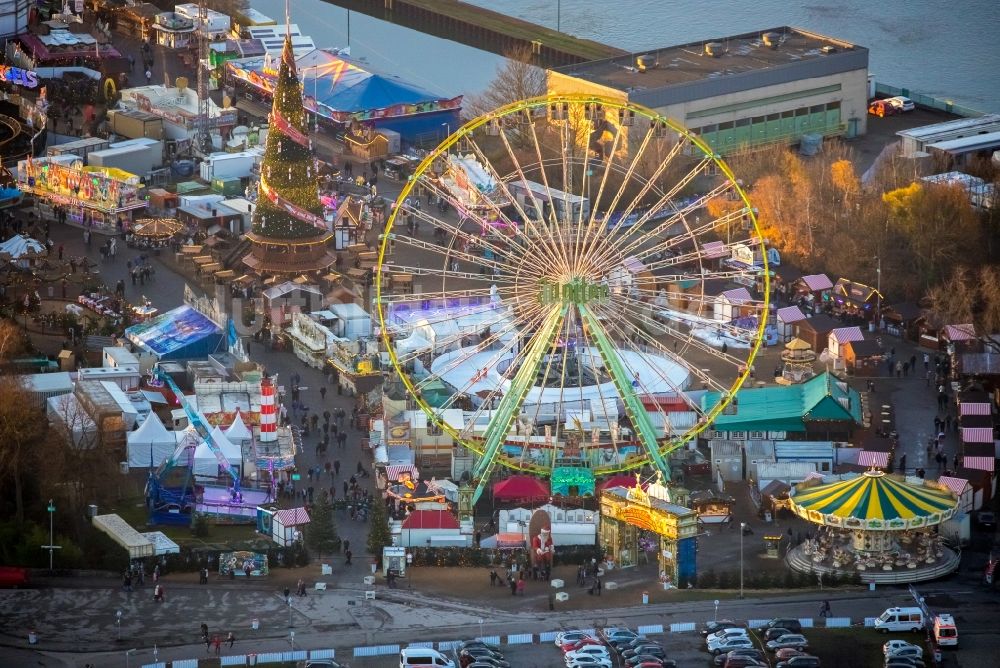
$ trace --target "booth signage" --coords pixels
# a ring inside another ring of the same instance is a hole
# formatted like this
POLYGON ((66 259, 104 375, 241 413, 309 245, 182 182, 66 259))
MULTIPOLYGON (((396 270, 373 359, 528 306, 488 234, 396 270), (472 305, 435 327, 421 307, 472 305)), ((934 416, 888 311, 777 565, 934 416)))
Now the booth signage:
POLYGON ((38 85, 38 75, 33 71, 27 70, 17 67, 6 65, 0 65, 0 78, 9 83, 29 88, 36 88, 38 85))

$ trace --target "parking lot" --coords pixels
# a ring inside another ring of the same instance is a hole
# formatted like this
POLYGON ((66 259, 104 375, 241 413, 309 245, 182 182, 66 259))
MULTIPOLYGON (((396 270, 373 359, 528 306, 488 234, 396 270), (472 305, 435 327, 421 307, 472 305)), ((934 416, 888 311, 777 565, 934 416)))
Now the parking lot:
MULTIPOLYGON (((823 668, 855 668, 859 666, 882 666, 882 646, 887 640, 898 639, 921 644, 922 636, 907 633, 883 635, 866 628, 826 629, 803 629, 809 643, 808 653, 820 657, 823 668)), ((704 638, 696 632, 651 635, 650 639, 663 646, 667 657, 675 661, 678 667, 706 668, 714 666, 713 656, 706 651, 704 638)), ((564 668, 565 664, 562 652, 551 642, 541 644, 521 645, 503 645, 501 649, 504 659, 514 668, 564 668)), ((346 659, 352 668, 399 668, 399 659, 396 655, 367 659, 346 659)), ((612 651, 612 668, 626 668, 620 655, 612 651)), ((763 647, 762 634, 757 630, 751 633, 757 647, 763 647)), ((772 652, 764 652, 771 666, 777 663, 772 652)), ((447 652, 449 658, 454 658, 453 653, 447 652)), ((933 665, 928 659, 927 666, 933 665)))

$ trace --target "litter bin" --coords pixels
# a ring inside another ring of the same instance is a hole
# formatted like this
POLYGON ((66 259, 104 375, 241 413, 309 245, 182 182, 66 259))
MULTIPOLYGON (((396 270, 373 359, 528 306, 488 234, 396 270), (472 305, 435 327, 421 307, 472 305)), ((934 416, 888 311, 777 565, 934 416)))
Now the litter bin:
POLYGON ((31 629, 28 633, 28 639, 29 645, 32 645, 37 644, 37 636, 35 631, 31 629))
POLYGON ((644 605, 648 605, 649 601, 649 596, 648 591, 644 591, 642 594, 642 604, 644 605))

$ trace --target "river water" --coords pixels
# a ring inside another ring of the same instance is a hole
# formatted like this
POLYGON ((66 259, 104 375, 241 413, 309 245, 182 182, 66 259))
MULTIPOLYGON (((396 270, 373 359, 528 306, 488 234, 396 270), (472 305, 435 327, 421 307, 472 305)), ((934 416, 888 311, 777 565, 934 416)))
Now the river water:
MULTIPOLYGON (((468 0, 542 25, 555 27, 558 20, 563 31, 635 51, 790 25, 849 41, 870 48, 870 70, 880 82, 947 99, 979 110, 1000 112, 1000 0, 883 0, 842 0, 838 2, 771 0, 498 0, 468 0)), ((501 60, 498 56, 351 12, 351 50, 379 70, 388 71, 430 90, 449 95, 476 93, 488 84, 501 60)), ((347 11, 318 0, 292 0, 292 20, 321 47, 340 47, 347 44, 347 11)), ((250 0, 253 7, 278 20, 284 13, 284 0, 250 0)))

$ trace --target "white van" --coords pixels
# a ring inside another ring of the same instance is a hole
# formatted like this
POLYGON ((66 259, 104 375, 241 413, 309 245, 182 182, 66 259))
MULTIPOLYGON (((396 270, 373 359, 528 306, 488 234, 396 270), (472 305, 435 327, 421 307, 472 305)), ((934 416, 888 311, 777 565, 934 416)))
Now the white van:
POLYGON ((958 646, 958 634, 954 619, 951 614, 939 614, 934 617, 933 635, 936 644, 940 646, 958 646))
POLYGON ((400 651, 400 668, 413 668, 418 667, 425 668, 455 668, 455 662, 434 649, 418 648, 405 648, 400 651))
POLYGON ((885 610, 875 621, 875 629, 883 633, 906 631, 918 632, 925 626, 925 619, 922 610, 917 607, 896 607, 885 610))

